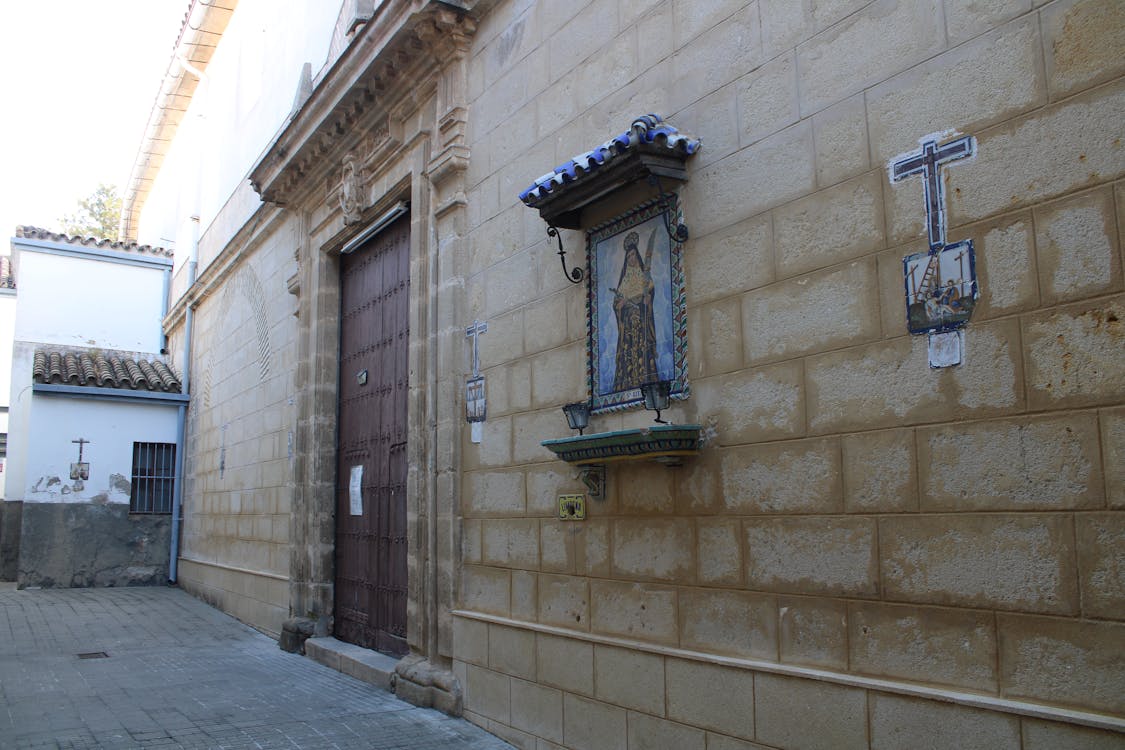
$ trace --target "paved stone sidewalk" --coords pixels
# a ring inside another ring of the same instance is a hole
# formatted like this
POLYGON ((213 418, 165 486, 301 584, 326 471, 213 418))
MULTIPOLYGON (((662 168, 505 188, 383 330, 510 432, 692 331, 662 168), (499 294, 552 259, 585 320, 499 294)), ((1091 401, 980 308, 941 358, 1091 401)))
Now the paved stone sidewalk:
POLYGON ((394 748, 510 750, 510 746, 465 721, 406 704, 390 694, 306 658, 281 651, 276 642, 175 588, 151 588, 0 591, 0 748, 394 748), (105 658, 80 658, 102 651, 105 658))

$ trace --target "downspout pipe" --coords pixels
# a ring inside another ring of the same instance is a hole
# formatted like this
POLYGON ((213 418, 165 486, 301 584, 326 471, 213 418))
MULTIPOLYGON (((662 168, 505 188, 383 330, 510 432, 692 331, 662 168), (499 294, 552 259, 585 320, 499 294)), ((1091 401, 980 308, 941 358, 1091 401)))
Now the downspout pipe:
MULTIPOLYGON (((177 444, 175 474, 177 480, 174 485, 168 581, 173 585, 177 582, 183 496, 185 455, 186 449, 186 417, 187 403, 182 403, 178 406, 177 423, 177 444)), ((184 324, 185 328, 183 363, 182 392, 190 396, 190 368, 191 334, 193 326, 193 308, 189 305, 185 312, 184 324)))
MULTIPOLYGON (((186 415, 187 403, 178 406, 177 425, 177 448, 175 473, 177 480, 174 485, 168 578, 170 585, 178 582, 178 558, 180 549, 181 521, 183 502, 184 473, 186 444, 186 415)), ((190 218, 192 224, 191 239, 187 269, 187 282, 184 294, 190 294, 197 277, 200 231, 202 164, 202 140, 197 133, 198 152, 196 156, 197 174, 195 189, 194 211, 190 218)), ((182 368, 182 392, 190 396, 191 370, 191 359, 194 318, 194 305, 188 304, 185 311, 182 368)), ((207 78, 204 73, 190 64, 181 54, 176 59, 183 70, 195 76, 203 85, 207 86, 207 78)))
MULTIPOLYGON (((170 300, 172 277, 172 268, 167 268, 163 273, 162 308, 165 317, 170 309, 170 300)), ((161 324, 160 337, 160 354, 167 354, 168 338, 161 324)))

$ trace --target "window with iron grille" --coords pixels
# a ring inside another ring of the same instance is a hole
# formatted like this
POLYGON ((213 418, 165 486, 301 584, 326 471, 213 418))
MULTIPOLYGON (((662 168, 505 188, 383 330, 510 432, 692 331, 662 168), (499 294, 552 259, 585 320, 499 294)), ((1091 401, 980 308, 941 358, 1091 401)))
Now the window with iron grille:
POLYGON ((156 443, 134 442, 130 500, 130 513, 167 514, 172 513, 172 502, 175 478, 176 448, 175 443, 156 443))

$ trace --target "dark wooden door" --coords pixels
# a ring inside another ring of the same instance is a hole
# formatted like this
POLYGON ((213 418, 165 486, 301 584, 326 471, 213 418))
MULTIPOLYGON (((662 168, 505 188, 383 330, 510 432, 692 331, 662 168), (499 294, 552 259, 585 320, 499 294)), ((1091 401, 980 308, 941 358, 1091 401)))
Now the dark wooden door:
POLYGON ((340 353, 336 527, 335 635, 342 640, 393 654, 406 654, 407 554, 406 534, 407 412, 409 320, 409 216, 405 216, 360 248, 341 259, 340 353))

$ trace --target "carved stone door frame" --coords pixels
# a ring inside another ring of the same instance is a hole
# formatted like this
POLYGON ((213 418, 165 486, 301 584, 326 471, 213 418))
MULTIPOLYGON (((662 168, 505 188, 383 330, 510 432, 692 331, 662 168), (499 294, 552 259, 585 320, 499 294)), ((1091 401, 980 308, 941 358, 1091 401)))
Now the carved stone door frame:
MULTIPOLYGON (((288 285, 298 299, 298 366, 295 375, 297 422, 291 526, 290 616, 314 620, 317 633, 328 633, 333 606, 333 554, 336 469, 336 411, 339 340, 339 251, 399 201, 410 202, 410 317, 407 493, 409 670, 400 669, 400 686, 418 674, 420 658, 427 669, 449 670, 452 652, 451 611, 458 587, 460 437, 464 421, 459 371, 439 372, 438 363, 461 363, 464 337, 457 335, 465 268, 466 203, 464 193, 467 53, 475 24, 470 14, 433 1, 389 6, 395 17, 373 22, 358 33, 375 41, 356 38, 332 71, 351 82, 323 81, 250 176, 263 198, 287 206, 296 216, 296 271, 288 285), (349 59, 352 49, 371 55, 366 59, 349 59)), ((429 687, 413 694, 415 702, 441 702, 428 696, 429 687)))

